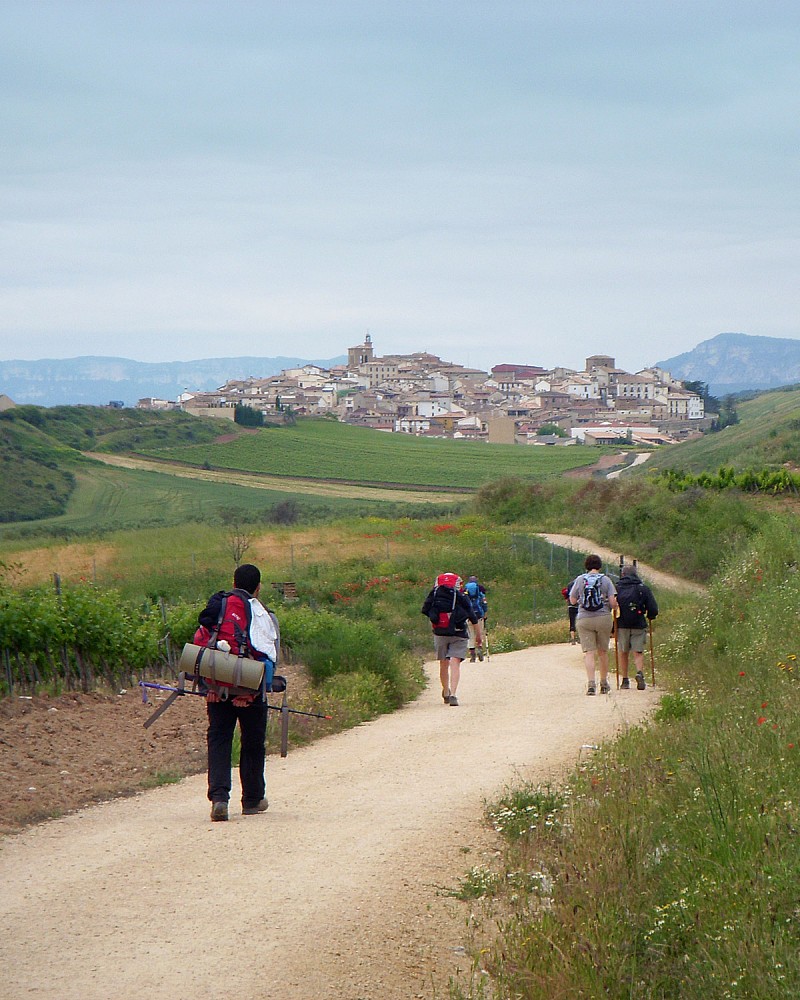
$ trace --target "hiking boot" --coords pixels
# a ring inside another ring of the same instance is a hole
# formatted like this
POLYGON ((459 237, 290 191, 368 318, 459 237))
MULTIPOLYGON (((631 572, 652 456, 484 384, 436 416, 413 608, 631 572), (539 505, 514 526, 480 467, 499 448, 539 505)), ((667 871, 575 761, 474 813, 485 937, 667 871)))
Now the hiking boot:
POLYGON ((228 803, 224 801, 217 801, 212 803, 210 816, 211 820, 215 822, 228 820, 228 803))
POLYGON ((476 660, 476 653, 474 648, 473 648, 471 649, 470 650, 470 662, 474 663, 476 660))
POLYGON ((443 700, 445 704, 449 704, 450 694, 449 689, 445 690, 443 690, 442 693, 443 700))
POLYGON ((483 662, 484 658, 484 654, 483 650, 480 646, 477 651, 479 662, 483 662))
POLYGON ((254 815, 265 812, 268 808, 268 800, 265 797, 253 806, 242 807, 242 815, 246 816, 250 815, 254 815))
POLYGON ((600 687, 600 694, 609 694, 611 690, 610 685, 606 680, 605 682, 601 682, 600 687))
POLYGON ((637 690, 646 690, 646 684, 643 673, 642 671, 638 671, 635 678, 636 682, 637 690))
POLYGON ((587 695, 591 696, 596 695, 596 690, 595 681, 590 681, 587 686, 587 695))
POLYGON ((624 690, 630 689, 630 681, 628 677, 621 678, 620 688, 624 690))
POLYGON ((457 707, 459 704, 457 697, 454 695, 450 695, 448 702, 450 706, 457 707))

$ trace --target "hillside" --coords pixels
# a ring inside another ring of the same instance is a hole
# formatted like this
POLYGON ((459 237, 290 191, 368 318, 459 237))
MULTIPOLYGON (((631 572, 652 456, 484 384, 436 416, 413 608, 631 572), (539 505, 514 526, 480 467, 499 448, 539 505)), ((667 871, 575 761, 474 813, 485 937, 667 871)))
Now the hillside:
POLYGON ((60 445, 57 441, 30 424, 17 421, 7 411, 0 414, 0 472, 2 485, 0 489, 0 523, 17 521, 40 517, 52 517, 63 513, 75 483, 74 466, 80 458, 72 449, 60 445))
POLYGON ((702 381, 708 384, 710 393, 719 398, 729 394, 752 390, 765 390, 800 383, 800 340, 745 335, 741 333, 723 333, 698 345, 691 351, 657 362, 657 366, 670 372, 674 377, 683 381, 702 381))
POLYGON ((255 374, 264 377, 277 374, 286 368, 312 364, 328 367, 344 360, 343 356, 312 361, 295 357, 223 357, 180 362, 141 362, 115 357, 89 356, 63 359, 23 360, 0 361, 0 390, 19 404, 27 403, 42 406, 65 404, 107 405, 113 399, 133 407, 139 399, 151 397, 174 399, 188 387, 200 391, 214 390, 230 379, 244 378, 255 374))
POLYGON ((800 388, 789 387, 760 394, 752 399, 738 403, 735 409, 740 422, 696 440, 656 450, 640 474, 646 474, 648 470, 672 468, 696 474, 705 471, 714 472, 721 466, 730 466, 739 472, 751 468, 779 468, 785 465, 794 470, 800 468, 800 388))
POLYGON ((0 462, 5 472, 0 490, 0 522, 34 521, 57 518, 64 515, 76 485, 83 481, 88 462, 81 453, 85 451, 126 451, 139 446, 211 441, 219 435, 219 428, 215 423, 176 412, 161 413, 126 409, 120 410, 89 406, 43 408, 31 406, 19 406, 0 413, 0 462))

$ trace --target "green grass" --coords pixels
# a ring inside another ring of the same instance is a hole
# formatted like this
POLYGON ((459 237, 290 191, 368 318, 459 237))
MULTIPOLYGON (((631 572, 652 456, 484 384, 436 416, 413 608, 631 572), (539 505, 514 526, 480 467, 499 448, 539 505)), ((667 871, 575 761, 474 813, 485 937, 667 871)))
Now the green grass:
POLYGON ((674 468, 686 472, 699 473, 705 471, 714 472, 721 466, 730 466, 739 471, 751 468, 780 468, 785 462, 795 466, 800 465, 800 388, 791 388, 763 393, 750 400, 737 404, 739 423, 696 440, 656 450, 649 461, 630 474, 640 477, 647 474, 647 470, 674 468))
MULTIPOLYGON (((334 497, 318 498, 311 495, 182 478, 154 472, 115 468, 85 461, 74 470, 75 489, 64 502, 64 512, 0 526, 0 539, 10 541, 16 538, 94 536, 114 531, 205 522, 220 525, 220 512, 238 511, 241 520, 254 524, 269 524, 277 507, 290 502, 296 506, 297 519, 308 524, 336 517, 357 516, 370 512, 401 515, 418 509, 416 505, 399 502, 372 500, 355 500, 334 497)), ((444 502, 441 508, 434 506, 424 516, 435 516, 438 511, 448 509, 444 502)))
POLYGON ((295 427, 268 428, 230 442, 177 448, 137 449, 153 456, 200 465, 207 461, 213 468, 229 468, 275 475, 426 486, 475 488, 504 475, 540 480, 560 476, 564 471, 594 463, 601 452, 597 449, 578 446, 560 448, 489 445, 477 442, 423 439, 399 434, 387 434, 326 420, 303 419, 295 427))

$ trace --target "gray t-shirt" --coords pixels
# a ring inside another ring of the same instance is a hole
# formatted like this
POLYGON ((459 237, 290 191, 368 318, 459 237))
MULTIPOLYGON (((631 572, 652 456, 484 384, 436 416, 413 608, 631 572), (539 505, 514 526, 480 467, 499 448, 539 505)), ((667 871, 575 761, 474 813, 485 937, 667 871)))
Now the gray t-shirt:
POLYGON ((570 592, 570 598, 576 598, 578 610, 577 618, 588 617, 596 617, 611 613, 610 597, 616 595, 616 589, 611 579, 604 574, 597 572, 590 572, 577 577, 570 592), (603 610, 589 611, 582 606, 582 599, 586 584, 586 577, 600 576, 600 590, 603 602, 603 610))

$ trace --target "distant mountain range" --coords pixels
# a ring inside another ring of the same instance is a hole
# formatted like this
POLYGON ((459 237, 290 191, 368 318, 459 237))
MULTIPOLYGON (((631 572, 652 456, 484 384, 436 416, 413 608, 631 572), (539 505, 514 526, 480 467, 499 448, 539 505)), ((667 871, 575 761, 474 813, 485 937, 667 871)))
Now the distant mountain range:
POLYGON ((753 336, 740 333, 722 333, 712 339, 702 342, 691 351, 658 362, 657 366, 668 371, 680 381, 698 380, 708 383, 710 393, 719 398, 728 394, 751 390, 761 391, 800 383, 800 340, 753 336))
POLYGON ((132 408, 140 398, 154 397, 173 400, 186 389, 202 391, 216 389, 230 379, 245 378, 249 376, 266 377, 280 373, 284 369, 315 363, 326 368, 346 362, 346 356, 324 359, 311 360, 294 357, 239 357, 206 359, 183 362, 148 363, 113 357, 87 356, 67 359, 23 360, 0 361, 0 394, 5 394, 18 404, 32 404, 42 406, 73 404, 105 405, 112 401, 119 401, 132 408))
MULTIPOLYGON (((201 391, 216 389, 230 379, 271 376, 289 368, 313 363, 326 368, 346 362, 346 356, 324 359, 303 359, 295 357, 242 357, 205 359, 182 362, 140 362, 122 358, 94 356, 30 361, 0 361, 0 392, 19 404, 27 403, 43 406, 79 404, 105 405, 112 401, 121 401, 126 406, 135 406, 139 399, 149 397, 174 399, 186 389, 201 391)), ((722 333, 700 344, 690 351, 656 363, 679 380, 706 381, 712 394, 718 397, 747 390, 764 390, 800 383, 800 340, 752 336, 740 333, 722 333)))

